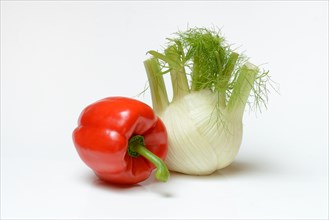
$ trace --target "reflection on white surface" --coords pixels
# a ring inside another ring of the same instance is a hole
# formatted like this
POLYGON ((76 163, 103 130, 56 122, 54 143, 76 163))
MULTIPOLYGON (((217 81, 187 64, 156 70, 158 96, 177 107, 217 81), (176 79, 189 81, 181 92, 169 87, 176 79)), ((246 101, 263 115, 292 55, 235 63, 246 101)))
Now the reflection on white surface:
POLYGON ((172 173, 170 180, 166 183, 157 182, 152 176, 144 182, 131 186, 122 186, 107 184, 100 180, 77 159, 70 161, 30 160, 26 158, 4 160, 2 166, 2 197, 5 201, 2 205, 2 217, 25 218, 29 216, 35 218, 74 218, 78 217, 91 218, 133 218, 172 217, 177 218, 208 217, 215 218, 219 216, 223 218, 264 218, 268 216, 275 218, 319 218, 325 216, 326 202, 324 195, 329 191, 324 188, 327 180, 325 176, 310 174, 306 181, 303 175, 295 175, 292 168, 283 169, 261 159, 257 162, 246 158, 247 161, 238 160, 230 166, 211 175, 198 177, 172 173), (300 207, 310 207, 310 200, 317 204, 301 212, 300 207), (129 206, 129 212, 124 210, 129 206))

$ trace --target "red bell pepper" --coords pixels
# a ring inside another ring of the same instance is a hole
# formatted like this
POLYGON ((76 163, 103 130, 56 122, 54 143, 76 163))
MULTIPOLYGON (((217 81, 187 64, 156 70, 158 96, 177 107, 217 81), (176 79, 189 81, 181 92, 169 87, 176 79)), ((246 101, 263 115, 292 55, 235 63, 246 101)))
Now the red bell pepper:
POLYGON ((99 178, 107 182, 122 184, 134 184, 142 181, 148 178, 155 167, 157 168, 156 177, 159 181, 166 182, 169 176, 169 172, 163 161, 167 153, 168 141, 167 133, 164 125, 149 106, 144 103, 133 99, 122 97, 110 97, 99 101, 86 107, 81 114, 78 122, 78 126, 73 133, 73 140, 78 153, 81 158, 95 173, 99 178))

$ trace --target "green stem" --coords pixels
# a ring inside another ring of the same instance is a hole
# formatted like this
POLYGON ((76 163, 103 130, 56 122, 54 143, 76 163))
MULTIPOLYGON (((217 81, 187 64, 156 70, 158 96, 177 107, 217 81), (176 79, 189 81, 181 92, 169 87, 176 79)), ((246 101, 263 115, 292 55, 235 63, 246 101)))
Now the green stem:
POLYGON ((226 93, 224 92, 219 92, 218 95, 218 101, 217 99, 219 106, 221 106, 223 108, 227 107, 226 106, 226 93))
POLYGON ((129 144, 128 151, 129 155, 136 158, 140 155, 147 159, 150 162, 156 166, 157 170, 155 175, 157 180, 158 180, 162 182, 166 182, 169 178, 170 174, 167 167, 163 161, 157 156, 150 151, 145 147, 144 139, 141 135, 136 135, 129 140, 129 144))
POLYGON ((241 69, 233 91, 227 106, 228 111, 232 114, 231 115, 237 118, 242 119, 245 107, 252 88, 259 70, 256 66, 250 63, 246 63, 241 69))
POLYGON ((152 163, 157 167, 156 175, 155 175, 158 180, 164 182, 166 182, 168 179, 170 175, 168 170, 165 164, 161 159, 151 152, 145 147, 141 145, 139 145, 135 147, 135 151, 137 152, 148 160, 152 163))
POLYGON ((169 105, 168 97, 163 78, 159 64, 156 58, 151 58, 145 61, 144 60, 144 64, 146 71, 150 87, 152 100, 153 108, 158 115, 161 112, 169 105))
POLYGON ((199 91, 201 88, 202 83, 200 82, 200 78, 201 74, 198 67, 199 67, 198 64, 198 59, 195 57, 194 56, 193 62, 193 66, 192 75, 191 73, 192 77, 191 90, 194 91, 199 91))
MULTIPOLYGON (((189 93, 189 89, 188 82, 186 75, 185 69, 183 65, 178 65, 174 66, 169 63, 168 64, 171 69, 170 73, 171 77, 172 84, 173 90, 173 101, 174 101, 184 96, 189 93)), ((177 49, 173 46, 172 46, 165 50, 166 57, 167 56, 170 60, 174 60, 177 63, 182 63, 180 59, 180 55, 175 51, 177 49)))
POLYGON ((234 70, 236 63, 238 59, 239 55, 238 53, 232 52, 229 57, 226 65, 222 73, 222 77, 220 78, 225 79, 219 82, 219 87, 222 92, 220 92, 220 103, 225 106, 226 106, 226 92, 228 84, 234 70))

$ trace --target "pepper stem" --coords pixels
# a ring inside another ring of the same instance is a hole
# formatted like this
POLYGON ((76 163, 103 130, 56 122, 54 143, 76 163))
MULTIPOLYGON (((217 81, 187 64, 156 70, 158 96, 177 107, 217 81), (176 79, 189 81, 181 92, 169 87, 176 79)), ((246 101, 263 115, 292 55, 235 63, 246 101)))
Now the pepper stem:
POLYGON ((129 144, 128 151, 129 155, 136 158, 140 155, 147 159, 150 162, 156 166, 157 170, 155 175, 156 179, 162 182, 166 182, 169 178, 170 174, 167 167, 163 161, 162 159, 161 159, 153 153, 146 148, 144 143, 144 139, 141 135, 136 135, 130 139, 129 144))

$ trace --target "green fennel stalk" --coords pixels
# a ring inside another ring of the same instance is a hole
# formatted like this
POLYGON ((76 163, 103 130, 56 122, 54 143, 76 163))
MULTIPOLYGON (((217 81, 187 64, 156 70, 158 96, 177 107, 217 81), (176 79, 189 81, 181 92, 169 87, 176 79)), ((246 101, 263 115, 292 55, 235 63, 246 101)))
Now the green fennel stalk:
POLYGON ((161 53, 154 51, 148 51, 153 57, 145 61, 145 66, 149 81, 153 104, 156 111, 163 111, 169 103, 162 75, 170 72, 173 91, 173 101, 191 92, 207 89, 218 95, 218 100, 216 104, 222 108, 215 108, 219 111, 224 108, 228 111, 233 111, 242 117, 245 106, 247 104, 250 92, 253 99, 248 103, 257 108, 266 105, 267 97, 266 83, 268 80, 268 72, 262 71, 257 67, 247 62, 246 58, 231 50, 219 33, 203 28, 193 28, 183 32, 176 33, 176 38, 172 38, 168 39, 168 47, 161 53))

